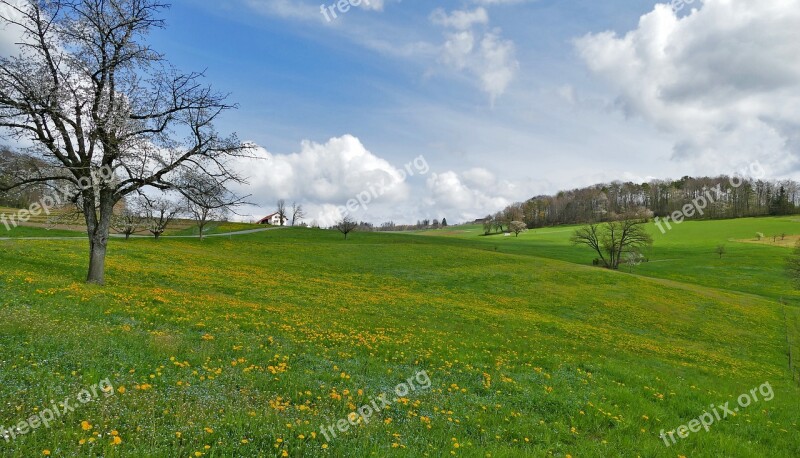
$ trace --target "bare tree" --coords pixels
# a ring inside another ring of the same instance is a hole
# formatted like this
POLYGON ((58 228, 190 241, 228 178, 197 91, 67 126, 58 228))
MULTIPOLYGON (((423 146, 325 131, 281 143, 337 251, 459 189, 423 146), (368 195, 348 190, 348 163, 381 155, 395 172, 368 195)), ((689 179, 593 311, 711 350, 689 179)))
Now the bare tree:
POLYGON ((144 229, 144 220, 140 214, 133 209, 127 208, 127 206, 122 211, 112 217, 112 227, 117 233, 124 234, 127 241, 130 237, 130 236, 144 229))
POLYGON ((643 211, 625 214, 621 219, 601 224, 591 224, 577 230, 570 240, 576 245, 586 245, 593 249, 598 255, 602 264, 607 268, 617 270, 626 252, 643 249, 652 245, 652 238, 647 231, 644 225, 649 221, 649 217, 643 211))
POLYGON ((286 215, 286 201, 282 199, 278 201, 278 216, 281 220, 281 226, 283 226, 289 218, 286 215))
POLYGON ((160 0, 0 0, 0 25, 21 30, 23 35, 18 42, 16 55, 0 57, 0 130, 17 140, 34 143, 27 153, 40 161, 41 166, 0 183, 0 192, 45 183, 69 188, 68 199, 80 205, 87 227, 90 254, 87 282, 104 283, 107 243, 115 204, 125 197, 148 187, 164 190, 177 188, 176 179, 189 168, 215 179, 223 177, 243 182, 230 167, 231 158, 248 154, 250 147, 241 143, 236 136, 222 136, 213 128, 214 121, 224 112, 235 107, 225 102, 226 97, 201 84, 202 73, 180 73, 145 42, 148 32, 165 26, 159 16, 166 7, 160 0))
POLYGON ((518 221, 512 221, 509 226, 511 231, 515 234, 516 237, 518 237, 519 233, 523 232, 528 229, 527 228, 526 224, 524 222, 518 221))
POLYGON ((150 198, 143 195, 140 201, 147 230, 157 239, 162 235, 182 210, 180 206, 165 196, 156 198, 150 198))
POLYGON ((294 202, 292 205, 292 209, 291 226, 294 227, 296 222, 300 221, 305 217, 305 213, 303 208, 301 204, 294 202))
POLYGON ((225 180, 211 178, 206 175, 191 171, 186 173, 183 177, 179 191, 186 199, 186 210, 198 226, 200 240, 203 240, 205 228, 210 221, 221 220, 235 207, 243 204, 243 198, 237 197, 225 187, 225 180))
POLYGON ((351 216, 345 216, 333 227, 343 234, 346 241, 349 233, 354 231, 359 225, 351 216))
POLYGON ((726 246, 723 244, 721 244, 717 246, 715 250, 715 253, 719 255, 720 259, 722 259, 723 255, 725 255, 727 252, 726 246))

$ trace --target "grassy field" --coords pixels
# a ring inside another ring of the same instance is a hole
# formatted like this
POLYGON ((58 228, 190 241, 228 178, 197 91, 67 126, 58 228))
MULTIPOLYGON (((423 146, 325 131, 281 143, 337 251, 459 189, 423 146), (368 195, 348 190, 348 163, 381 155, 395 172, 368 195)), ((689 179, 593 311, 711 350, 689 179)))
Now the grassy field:
MULTIPOLYGON (((13 216, 15 222, 17 213, 21 209, 14 209, 0 206, 0 214, 5 215, 8 223, 8 228, 0 221, 0 238, 25 237, 85 237, 86 227, 82 220, 80 215, 74 215, 69 218, 58 218, 60 214, 66 213, 62 210, 55 210, 49 215, 43 214, 31 217, 24 223, 13 224, 8 216, 13 216)), ((254 224, 234 222, 209 222, 204 231, 205 235, 219 234, 263 228, 266 226, 254 224)), ((182 219, 177 219, 169 225, 167 231, 162 235, 169 236, 197 236, 200 232, 194 220, 182 219)), ((143 229, 136 233, 137 236, 152 236, 149 232, 143 229)))
MULTIPOLYGON (((785 259, 793 247, 791 240, 800 237, 800 220, 796 217, 778 218, 751 218, 721 221, 687 221, 680 225, 673 225, 673 229, 663 234, 654 224, 647 225, 654 239, 654 247, 646 254, 651 261, 634 268, 636 274, 729 290, 755 294, 777 300, 783 299, 800 307, 800 293, 785 275, 785 259), (720 259, 714 249, 719 245, 725 245, 727 253, 720 259), (773 241, 772 236, 786 233, 786 240, 773 241), (755 240, 757 231, 767 236, 760 241, 755 240)), ((528 255, 560 260, 589 266, 596 256, 589 248, 572 246, 570 238, 578 226, 567 226, 538 229, 522 233, 519 237, 496 235, 485 237, 480 226, 460 226, 446 230, 422 232, 427 235, 462 239, 499 252, 528 255)))
POLYGON ((10 427, 106 379, 113 387, 39 429, 0 443, 1 456, 213 457, 292 456, 514 456, 749 456, 794 457, 800 455, 800 388, 790 372, 788 352, 800 339, 797 298, 779 267, 790 248, 735 241, 778 230, 800 235, 800 224, 788 218, 687 223, 658 238, 650 260, 632 274, 591 268, 592 253, 569 245, 570 227, 531 231, 517 238, 481 237, 477 226, 435 232, 433 236, 362 233, 345 242, 337 232, 291 229, 227 238, 111 241, 106 287, 84 285, 86 246, 82 241, 0 240, 0 400, 0 426, 10 427), (748 393, 759 401, 668 447, 659 435, 685 424, 748 393), (381 411, 332 438, 320 432, 385 394, 389 405, 375 404, 381 411), (418 389, 398 395, 395 387, 412 379, 418 389), (727 243, 728 253, 721 261, 711 252, 718 243, 727 243), (774 398, 756 389, 768 382, 774 398))

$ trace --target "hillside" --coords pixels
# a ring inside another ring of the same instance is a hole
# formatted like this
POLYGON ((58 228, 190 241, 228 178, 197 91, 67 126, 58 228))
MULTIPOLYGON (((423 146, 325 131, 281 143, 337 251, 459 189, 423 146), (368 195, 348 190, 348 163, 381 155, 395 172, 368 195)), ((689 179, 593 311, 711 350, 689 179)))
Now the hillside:
MULTIPOLYGON (((45 434, 40 430, 0 445, 3 456, 40 456, 45 449, 55 456, 443 456, 646 456, 797 456, 800 452, 797 412, 800 389, 789 372, 787 337, 797 343, 798 307, 782 307, 775 298, 792 292, 766 260, 789 249, 729 242, 730 255, 719 262, 703 250, 718 239, 704 221, 656 242, 656 255, 637 272, 653 278, 577 265, 592 256, 565 243, 569 229, 534 231, 515 238, 481 237, 468 227, 433 236, 360 233, 346 243, 337 232, 291 229, 203 241, 184 239, 111 241, 106 288, 83 285, 85 246, 75 241, 0 241, 0 285, 0 397, 0 427, 14 422, 107 377, 115 387, 114 396, 78 407, 45 434), (760 401, 667 448, 659 435, 701 416, 711 406, 731 401, 769 382, 775 398, 760 401), (385 392, 392 405, 337 437, 324 437, 320 426, 333 424, 385 392), (431 383, 395 400, 391 390, 424 370, 431 383), (681 263, 655 262, 664 259, 682 259, 681 263)), ((730 226, 730 237, 748 238, 751 227, 730 226)), ((791 220, 774 220, 768 224, 791 225, 791 220)))

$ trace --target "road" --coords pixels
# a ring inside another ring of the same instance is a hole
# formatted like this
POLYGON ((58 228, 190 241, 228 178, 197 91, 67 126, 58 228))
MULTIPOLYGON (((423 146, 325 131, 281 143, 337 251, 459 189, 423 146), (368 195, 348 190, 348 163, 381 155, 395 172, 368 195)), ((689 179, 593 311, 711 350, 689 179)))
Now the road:
MULTIPOLYGON (((218 237, 226 237, 244 235, 264 232, 274 230, 282 229, 285 227, 267 227, 269 228, 264 228, 233 232, 216 234, 208 234, 204 236, 205 238, 218 237)), ((0 241, 33 240, 87 240, 88 236, 65 237, 0 237, 0 241)), ((186 239, 199 238, 199 235, 187 235, 183 236, 161 236, 162 239, 186 239)), ((152 236, 140 235, 133 235, 129 238, 153 238, 152 236)), ((125 238, 125 236, 121 234, 110 234, 110 238, 125 238)))

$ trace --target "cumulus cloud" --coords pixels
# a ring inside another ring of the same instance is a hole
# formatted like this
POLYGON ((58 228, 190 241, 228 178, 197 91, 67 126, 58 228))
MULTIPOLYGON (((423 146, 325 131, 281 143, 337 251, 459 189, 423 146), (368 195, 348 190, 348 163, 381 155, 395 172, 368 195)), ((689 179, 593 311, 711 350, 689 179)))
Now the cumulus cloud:
POLYGON ((427 188, 428 194, 423 203, 428 207, 436 210, 437 214, 455 216, 461 221, 470 221, 498 211, 524 196, 526 198, 531 196, 529 187, 514 183, 507 180, 500 180, 490 171, 483 168, 474 168, 460 173, 453 171, 448 171, 441 173, 434 173, 427 179, 427 188))
POLYGON ((445 28, 445 41, 441 49, 440 62, 455 70, 470 72, 480 80, 482 90, 488 94, 493 101, 504 93, 514 78, 520 66, 515 56, 515 46, 512 41, 501 38, 499 29, 489 30, 476 30, 477 26, 487 26, 490 18, 485 8, 479 7, 474 10, 456 10, 449 14, 442 9, 435 10, 430 17, 432 22, 445 28))
POLYGON ((239 159, 236 165, 238 171, 249 178, 249 184, 235 191, 253 196, 248 200, 256 204, 241 211, 249 219, 258 219, 273 211, 277 199, 304 204, 308 223, 315 221, 324 225, 331 225, 342 216, 342 209, 351 201, 359 201, 356 210, 345 212, 358 219, 377 223, 388 221, 412 223, 420 219, 446 217, 453 222, 470 220, 498 210, 518 198, 527 197, 527 191, 512 182, 497 179, 490 171, 480 168, 470 169, 460 174, 454 171, 434 172, 423 154, 411 157, 396 166, 368 150, 359 139, 349 134, 321 143, 302 141, 299 152, 287 154, 274 154, 260 147, 256 153, 257 159, 239 159))
POLYGON ((244 212, 255 218, 262 213, 270 212, 278 198, 305 204, 309 220, 332 219, 338 207, 366 192, 373 196, 368 207, 361 207, 353 216, 370 220, 386 218, 386 209, 409 200, 409 176, 430 170, 409 159, 410 163, 396 167, 366 149, 359 139, 351 135, 345 135, 322 143, 303 141, 299 152, 288 154, 273 154, 262 148, 258 149, 255 155, 257 159, 238 159, 237 170, 249 179, 249 185, 237 191, 253 195, 249 200, 256 204, 244 212))
POLYGON ((272 154, 261 147, 257 153, 258 159, 241 159, 238 165, 241 172, 251 177, 249 189, 257 196, 286 199, 290 198, 339 204, 372 185, 383 183, 392 188, 385 194, 388 199, 401 199, 407 196, 407 188, 403 180, 403 171, 367 150, 358 138, 350 135, 331 139, 325 144, 308 141, 303 141, 299 152, 288 154, 272 154))
POLYGON ((758 160, 769 167, 772 172, 784 173, 796 168, 800 162, 800 62, 800 0, 705 0, 687 14, 678 15, 669 5, 660 4, 641 18, 637 28, 621 36, 613 32, 586 35, 576 41, 576 49, 591 71, 605 80, 617 93, 619 106, 629 115, 642 117, 676 138, 672 158, 690 162, 711 172, 729 172, 744 163, 758 160))

